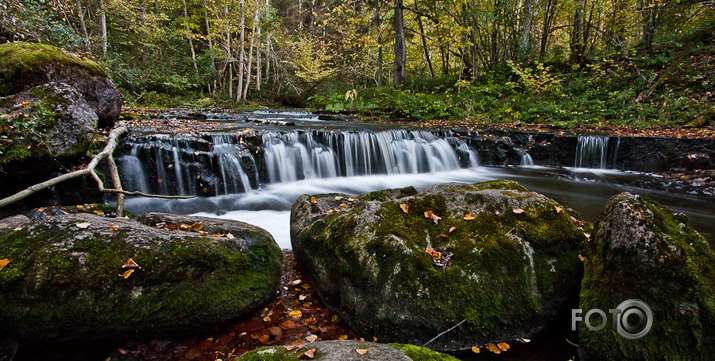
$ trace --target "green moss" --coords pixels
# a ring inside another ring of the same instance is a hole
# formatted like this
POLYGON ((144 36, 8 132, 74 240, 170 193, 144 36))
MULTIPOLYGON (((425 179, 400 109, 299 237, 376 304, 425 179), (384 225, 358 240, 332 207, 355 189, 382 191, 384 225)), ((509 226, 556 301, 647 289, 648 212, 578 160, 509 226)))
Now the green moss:
MULTIPOLYGON (((283 347, 262 347, 256 350, 249 351, 241 355, 237 360, 246 361, 295 361, 300 360, 299 354, 295 354, 287 350, 283 347)), ((316 360, 320 359, 320 355, 316 351, 315 358, 316 360)))
POLYGON ((0 95, 14 94, 20 91, 26 82, 18 81, 18 78, 33 78, 41 76, 48 70, 47 65, 52 63, 67 67, 80 67, 86 70, 91 74, 97 75, 106 76, 106 72, 94 62, 90 60, 84 60, 59 48, 50 45, 40 44, 34 44, 22 42, 0 44, 0 95))
POLYGON ((396 343, 390 343, 389 345, 395 348, 399 349, 404 350, 406 355, 415 361, 457 361, 459 360, 449 355, 434 351, 427 348, 417 346, 413 345, 396 343))

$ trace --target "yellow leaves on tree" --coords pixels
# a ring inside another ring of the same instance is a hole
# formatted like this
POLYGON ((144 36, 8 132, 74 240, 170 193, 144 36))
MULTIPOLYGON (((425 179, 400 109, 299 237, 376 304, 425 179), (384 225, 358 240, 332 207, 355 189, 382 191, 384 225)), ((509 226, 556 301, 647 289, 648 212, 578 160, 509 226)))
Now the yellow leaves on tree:
POLYGON ((404 213, 408 213, 409 207, 407 204, 401 204, 399 205, 400 207, 404 213))
POLYGON ((433 221, 436 226, 442 218, 435 214, 430 210, 424 212, 424 217, 433 221))
POLYGON ((4 259, 0 260, 0 271, 8 265, 8 264, 13 261, 10 259, 4 259))

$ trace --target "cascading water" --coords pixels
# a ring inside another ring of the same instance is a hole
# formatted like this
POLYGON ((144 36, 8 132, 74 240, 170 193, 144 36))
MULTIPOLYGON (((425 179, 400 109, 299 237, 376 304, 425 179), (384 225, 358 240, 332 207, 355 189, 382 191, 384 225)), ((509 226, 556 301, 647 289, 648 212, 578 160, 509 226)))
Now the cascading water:
POLYGON ((592 168, 607 169, 609 161, 608 157, 609 153, 613 154, 612 164, 615 164, 620 138, 613 147, 615 149, 609 149, 609 141, 610 137, 606 136, 590 135, 586 136, 578 136, 578 142, 575 157, 575 168, 592 168))
POLYGON ((198 138, 171 138, 167 136, 151 136, 131 139, 125 146, 130 150, 117 159, 126 189, 149 193, 211 196, 247 192, 260 186, 259 178, 267 183, 282 183, 308 179, 343 177, 384 174, 412 174, 447 171, 478 166, 477 154, 456 136, 443 138, 426 131, 391 130, 378 132, 364 131, 297 130, 290 132, 267 131, 262 134, 259 142, 254 139, 255 153, 263 156, 256 159, 240 135, 228 134, 215 134, 198 138))
POLYGON ((527 151, 523 150, 520 151, 521 157, 520 165, 523 166, 533 166, 534 164, 533 158, 531 156, 527 151))

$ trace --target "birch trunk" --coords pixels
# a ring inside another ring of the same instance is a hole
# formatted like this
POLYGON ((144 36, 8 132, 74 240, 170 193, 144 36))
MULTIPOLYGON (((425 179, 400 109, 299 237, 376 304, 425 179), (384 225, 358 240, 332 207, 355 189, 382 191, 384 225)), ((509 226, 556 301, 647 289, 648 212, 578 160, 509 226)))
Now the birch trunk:
POLYGON ((190 46, 191 57, 194 70, 197 71, 198 69, 197 65, 195 49, 193 43, 193 39, 192 33, 189 22, 186 0, 182 0, 183 9, 183 13, 185 20, 185 26, 187 34, 188 41, 190 46))

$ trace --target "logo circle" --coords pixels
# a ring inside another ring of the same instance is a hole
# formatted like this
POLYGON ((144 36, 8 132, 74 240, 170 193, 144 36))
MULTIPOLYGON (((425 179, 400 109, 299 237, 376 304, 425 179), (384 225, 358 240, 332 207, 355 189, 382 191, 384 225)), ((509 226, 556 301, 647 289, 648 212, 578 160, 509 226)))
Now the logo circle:
POLYGON ((653 321, 653 313, 649 306, 643 301, 636 299, 629 299, 619 304, 617 308, 620 312, 617 313, 615 321, 617 333, 627 339, 635 340, 641 338, 647 334, 652 327, 653 321))

